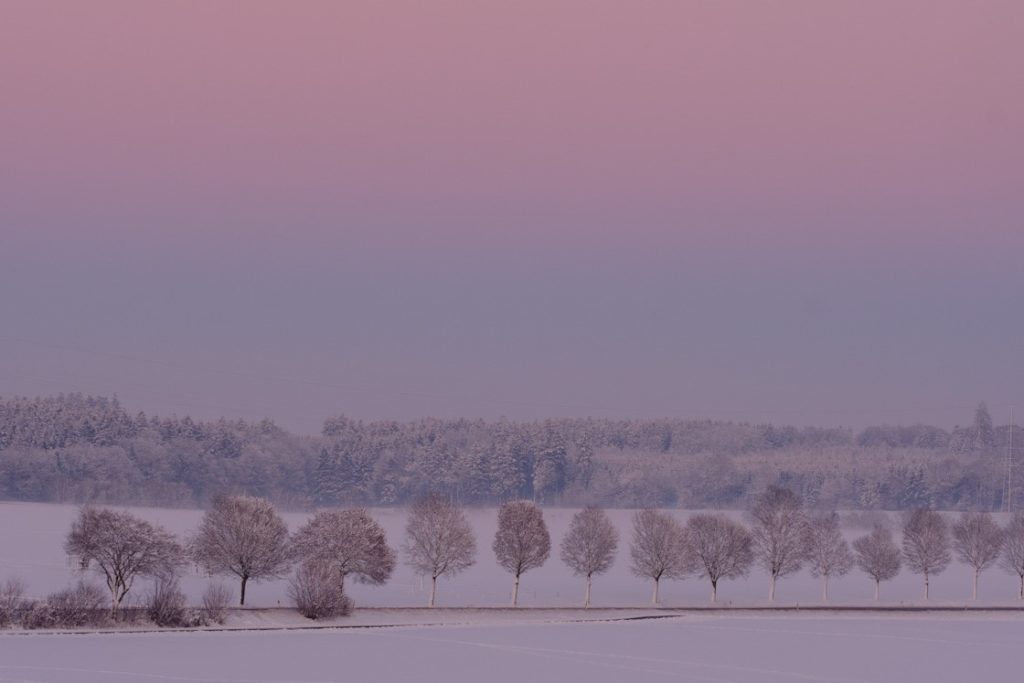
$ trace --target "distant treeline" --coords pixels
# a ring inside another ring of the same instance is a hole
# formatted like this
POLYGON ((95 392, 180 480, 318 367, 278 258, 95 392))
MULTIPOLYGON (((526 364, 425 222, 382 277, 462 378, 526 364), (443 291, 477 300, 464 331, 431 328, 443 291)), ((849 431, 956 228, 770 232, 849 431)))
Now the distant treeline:
MULTIPOLYGON (((811 505, 830 508, 897 509, 928 507, 947 509, 998 509, 1006 504, 1006 456, 1009 427, 995 427, 983 403, 967 426, 948 431, 928 425, 870 427, 862 431, 678 419, 619 420, 584 418, 521 422, 472 419, 423 419, 409 422, 353 420, 343 416, 327 419, 320 437, 292 435, 271 421, 220 420, 211 422, 128 413, 115 398, 70 395, 0 400, 0 498, 18 500, 185 506, 204 504, 222 492, 262 496, 294 509, 330 505, 401 505, 429 493, 440 493, 465 504, 484 504, 522 498, 553 504, 634 507, 739 508, 764 487, 779 484, 796 492, 811 505)), ((1017 428, 1012 441, 1024 446, 1024 430, 1017 428)))

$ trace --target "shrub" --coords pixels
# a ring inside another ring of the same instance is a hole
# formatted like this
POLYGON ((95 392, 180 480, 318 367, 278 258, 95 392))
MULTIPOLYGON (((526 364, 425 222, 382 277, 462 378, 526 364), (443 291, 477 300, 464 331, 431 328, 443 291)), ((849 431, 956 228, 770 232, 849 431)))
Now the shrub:
POLYGON ((38 629, 47 629, 57 627, 56 614, 49 604, 44 601, 30 600, 23 602, 19 608, 20 618, 20 624, 22 628, 31 630, 38 629))
POLYGON ((77 627, 102 625, 108 620, 109 610, 107 603, 108 597, 105 591, 97 585, 80 580, 76 585, 48 596, 45 604, 49 609, 48 619, 52 619, 54 627, 77 627))
POLYGON ((190 620, 186 604, 186 598, 180 589, 177 579, 173 578, 159 578, 154 582, 152 590, 147 596, 145 604, 146 614, 150 621, 161 627, 180 627, 189 625, 190 620))
POLYGON ((203 613, 206 619, 221 625, 225 622, 228 605, 231 603, 233 596, 231 589, 226 585, 222 583, 215 583, 209 585, 204 592, 202 597, 203 613))
POLYGON ((352 601, 343 592, 338 575, 328 564, 316 562, 305 562, 298 569, 289 586, 289 595, 302 615, 312 620, 349 615, 352 608, 352 601))
POLYGON ((19 610, 22 606, 25 589, 25 584, 19 579, 13 578, 7 580, 0 588, 0 628, 13 624, 17 619, 19 610))

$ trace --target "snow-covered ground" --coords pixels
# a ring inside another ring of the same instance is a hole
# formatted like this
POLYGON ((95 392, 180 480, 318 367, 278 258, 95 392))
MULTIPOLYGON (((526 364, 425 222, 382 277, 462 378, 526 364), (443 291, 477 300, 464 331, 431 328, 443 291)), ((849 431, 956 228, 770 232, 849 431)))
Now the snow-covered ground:
POLYGON ((143 681, 223 683, 371 683, 393 681, 493 682, 497 683, 585 681, 589 683, 674 680, 715 683, 788 683, 813 681, 829 683, 905 683, 912 680, 939 683, 1015 678, 1024 634, 1024 620, 1012 616, 980 618, 959 615, 827 616, 777 615, 748 617, 733 614, 678 617, 647 621, 549 624, 500 623, 488 625, 314 631, 0 636, 0 681, 7 683, 113 683, 143 681))
MULTIPOLYGON (((0 503, 0 580, 14 575, 25 579, 32 593, 41 596, 70 584, 77 575, 62 551, 63 539, 78 509, 73 506, 21 503, 0 503)), ((479 509, 470 512, 479 547, 477 564, 463 574, 439 584, 438 603, 443 606, 501 606, 508 601, 512 579, 496 565, 490 547, 496 525, 495 509, 479 509)), ((549 508, 544 512, 556 546, 547 565, 524 576, 519 598, 523 606, 571 606, 581 603, 584 585, 558 560, 557 545, 568 526, 573 510, 549 508)), ((611 572, 595 579, 593 601, 596 606, 644 606, 650 598, 650 584, 629 573, 628 548, 631 511, 613 510, 609 512, 621 532, 619 554, 611 572)), ((401 562, 390 582, 381 587, 350 584, 357 606, 418 606, 426 603, 428 587, 401 562)), ((932 580, 932 604, 964 604, 970 596, 970 570, 957 563, 932 580)), ((766 576, 755 569, 747 579, 723 582, 719 591, 720 603, 765 605, 768 583, 766 576)), ((1017 579, 994 567, 981 577, 980 604, 1017 604, 1017 579)), ((709 587, 700 579, 664 582, 661 593, 663 605, 707 605, 709 587)), ((809 604, 820 602, 820 582, 805 572, 779 581, 777 602, 809 604)), ((831 590, 833 603, 871 604, 872 584, 866 576, 854 569, 849 575, 833 581, 831 590)), ((141 517, 160 523, 184 537, 196 527, 202 512, 196 510, 135 509, 141 517)), ((905 571, 895 580, 882 585, 884 603, 919 603, 922 589, 921 578, 905 571)), ((288 605, 285 580, 250 585, 248 602, 255 606, 288 605)), ((405 513, 397 509, 376 509, 371 512, 386 528, 391 544, 398 548, 404 532, 405 513)), ((196 599, 209 578, 191 570, 182 581, 187 592, 196 599)), ((306 514, 286 514, 286 518, 293 531, 305 520, 306 514)), ((850 538, 866 532, 862 529, 849 529, 850 538)), ((140 594, 147 589, 144 583, 136 592, 140 594)), ((681 519, 688 513, 678 511, 681 519)))

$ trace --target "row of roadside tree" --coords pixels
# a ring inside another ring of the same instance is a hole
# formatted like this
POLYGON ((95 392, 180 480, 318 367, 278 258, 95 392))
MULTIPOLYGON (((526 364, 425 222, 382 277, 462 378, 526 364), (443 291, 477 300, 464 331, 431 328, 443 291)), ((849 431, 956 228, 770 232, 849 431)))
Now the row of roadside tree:
MULTIPOLYGON (((769 599, 774 601, 776 581, 805 568, 822 580, 822 598, 827 601, 829 580, 858 568, 874 581, 876 601, 880 584, 893 578, 904 568, 922 576, 927 600, 931 578, 944 571, 955 557, 973 568, 973 596, 976 600, 979 575, 997 563, 1020 579, 1019 597, 1024 598, 1024 513, 1018 513, 1004 529, 986 512, 966 512, 951 524, 939 511, 920 509, 904 513, 900 545, 889 528, 880 524, 850 544, 842 533, 838 513, 806 511, 799 497, 786 488, 770 487, 759 496, 743 521, 724 513, 698 513, 682 521, 668 511, 647 508, 634 513, 629 554, 631 572, 652 582, 652 604, 658 604, 661 581, 696 576, 709 581, 713 603, 721 580, 743 577, 756 565, 769 576, 769 599)), ((125 511, 83 507, 67 536, 64 549, 82 571, 95 571, 107 585, 110 613, 116 617, 138 578, 154 578, 154 596, 162 591, 177 595, 177 577, 191 561, 209 575, 232 576, 239 581, 239 603, 244 605, 249 582, 290 577, 289 593, 301 613, 313 619, 348 613, 352 605, 345 592, 347 580, 379 585, 389 581, 399 555, 388 543, 383 527, 363 508, 316 511, 294 534, 270 502, 249 496, 221 496, 206 511, 195 533, 183 542, 163 528, 125 511)), ((431 581, 429 606, 435 605, 438 578, 455 576, 477 562, 477 542, 465 510, 447 497, 432 494, 410 506, 401 553, 408 566, 431 581)), ((512 575, 511 605, 516 606, 522 576, 548 562, 553 546, 542 509, 531 501, 509 501, 500 507, 492 549, 497 563, 512 575)), ((619 550, 619 532, 603 509, 589 506, 575 514, 559 546, 561 561, 585 581, 584 606, 590 605, 592 579, 612 567, 619 550)))

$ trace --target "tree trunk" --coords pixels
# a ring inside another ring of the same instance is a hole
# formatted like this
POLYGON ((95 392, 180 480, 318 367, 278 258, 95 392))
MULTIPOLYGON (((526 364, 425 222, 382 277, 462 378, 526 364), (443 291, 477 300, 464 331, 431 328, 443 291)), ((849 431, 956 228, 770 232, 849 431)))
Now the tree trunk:
POLYGON ((978 593, 978 577, 979 573, 977 568, 975 568, 973 579, 972 594, 972 601, 976 601, 978 593))
POLYGON ((774 602, 775 598, 776 577, 773 573, 770 578, 769 601, 774 602))
POLYGON ((711 603, 717 603, 717 580, 712 580, 711 585, 712 585, 711 598, 711 603))
POLYGON ((658 604, 659 596, 659 585, 660 577, 654 578, 654 583, 651 604, 656 605, 658 604))
POLYGON ((432 575, 432 582, 430 595, 429 602, 429 607, 434 607, 435 605, 436 590, 437 582, 437 577, 432 575))
POLYGON ((823 592, 822 596, 823 598, 823 602, 828 603, 829 593, 828 589, 829 579, 826 573, 823 577, 823 592))
POLYGON ((590 604, 591 594, 591 588, 592 578, 589 573, 586 578, 587 579, 584 603, 584 608, 589 608, 590 604))
POLYGON ((880 581, 876 580, 875 583, 875 587, 874 598, 876 602, 879 600, 879 595, 880 581))
POLYGON ((249 577, 246 574, 241 577, 240 602, 240 606, 244 606, 245 604, 246 589, 247 583, 249 577))
POLYGON ((122 583, 115 582, 111 590, 111 615, 113 619, 117 618, 120 608, 120 606, 127 592, 127 588, 124 588, 122 583))
POLYGON ((924 585, 925 583, 924 599, 926 602, 929 598, 929 577, 927 571, 924 574, 924 585))
POLYGON ((517 606, 517 600, 518 594, 520 577, 517 573, 514 578, 511 604, 512 608, 517 606))
POLYGON ((1024 575, 1020 575, 1020 582, 1019 599, 1024 599, 1024 575))

